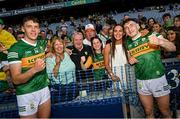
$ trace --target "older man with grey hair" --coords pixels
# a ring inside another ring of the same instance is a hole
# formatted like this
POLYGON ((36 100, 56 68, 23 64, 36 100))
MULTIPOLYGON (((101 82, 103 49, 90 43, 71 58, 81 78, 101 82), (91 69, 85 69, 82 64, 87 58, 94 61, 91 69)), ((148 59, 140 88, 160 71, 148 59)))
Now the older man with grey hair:
POLYGON ((102 29, 98 35, 98 36, 102 41, 104 47, 106 43, 106 42, 109 38, 109 37, 108 33, 110 32, 108 32, 110 28, 110 25, 108 24, 104 24, 104 27, 103 25, 102 29))

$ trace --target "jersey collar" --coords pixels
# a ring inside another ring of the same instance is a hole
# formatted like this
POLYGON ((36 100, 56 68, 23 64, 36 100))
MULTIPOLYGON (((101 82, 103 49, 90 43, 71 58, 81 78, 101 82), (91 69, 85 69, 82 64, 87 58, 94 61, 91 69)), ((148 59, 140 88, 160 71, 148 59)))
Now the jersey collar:
POLYGON ((32 46, 36 46, 37 45, 37 41, 35 44, 33 44, 27 41, 23 38, 21 40, 26 43, 32 46))

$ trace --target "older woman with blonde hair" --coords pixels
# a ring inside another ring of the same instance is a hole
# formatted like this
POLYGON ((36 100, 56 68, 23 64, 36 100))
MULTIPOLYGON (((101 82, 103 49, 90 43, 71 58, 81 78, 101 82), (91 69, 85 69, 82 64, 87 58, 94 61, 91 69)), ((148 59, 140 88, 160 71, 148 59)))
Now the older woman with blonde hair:
POLYGON ((61 87, 61 91, 64 91, 60 93, 62 94, 62 95, 67 93, 67 89, 65 88, 68 88, 68 99, 73 96, 72 95, 73 91, 71 90, 76 90, 77 93, 77 91, 73 86, 77 85, 76 84, 75 71, 75 65, 72 61, 70 57, 66 51, 65 52, 65 47, 62 39, 57 38, 59 37, 54 37, 51 43, 51 47, 52 57, 50 57, 46 58, 46 70, 48 74, 48 76, 51 82, 52 87, 56 89, 60 89, 61 87), (70 95, 72 96, 69 96, 70 95))

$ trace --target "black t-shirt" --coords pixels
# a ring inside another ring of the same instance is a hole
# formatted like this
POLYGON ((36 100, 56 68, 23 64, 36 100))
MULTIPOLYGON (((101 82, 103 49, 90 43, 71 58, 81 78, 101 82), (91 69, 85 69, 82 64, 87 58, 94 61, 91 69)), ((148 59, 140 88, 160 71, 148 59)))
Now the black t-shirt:
POLYGON ((91 47, 87 45, 83 45, 83 49, 81 51, 77 50, 74 46, 68 46, 67 48, 72 50, 72 54, 70 55, 71 59, 74 63, 76 67, 76 70, 82 70, 80 62, 81 61, 81 57, 84 56, 85 56, 85 60, 86 58, 85 63, 87 61, 88 57, 92 55, 92 51, 91 47))
POLYGON ((92 55, 92 51, 91 47, 87 45, 83 45, 83 49, 81 51, 77 50, 74 46, 68 46, 67 48, 72 50, 72 54, 70 55, 71 59, 74 63, 76 67, 76 80, 79 82, 85 82, 89 81, 93 79, 92 67, 91 66, 88 70, 84 71, 82 70, 80 62, 81 61, 81 57, 84 56, 85 56, 85 60, 86 58, 85 63, 90 55, 91 57, 92 55))

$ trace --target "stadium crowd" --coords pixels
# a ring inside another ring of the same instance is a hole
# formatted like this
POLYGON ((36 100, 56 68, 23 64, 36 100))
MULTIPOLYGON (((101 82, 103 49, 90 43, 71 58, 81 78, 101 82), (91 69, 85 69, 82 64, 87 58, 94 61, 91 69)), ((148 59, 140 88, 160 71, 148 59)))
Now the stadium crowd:
POLYGON ((15 28, 5 25, 3 19, 0 19, 0 92, 16 92, 18 101, 19 113, 21 117, 49 117, 50 108, 50 97, 49 90, 47 87, 48 83, 45 71, 48 73, 48 77, 52 85, 74 85, 74 83, 79 82, 87 73, 94 75, 89 75, 88 79, 93 79, 97 81, 104 80, 109 76, 114 82, 118 81, 123 82, 126 86, 126 78, 114 72, 114 67, 124 66, 126 64, 135 65, 135 72, 137 80, 139 97, 143 106, 147 117, 153 117, 153 97, 155 97, 158 102, 160 111, 164 117, 171 118, 169 107, 169 91, 164 73, 164 68, 160 59, 171 58, 180 58, 180 15, 173 16, 169 13, 165 13, 162 17, 163 22, 161 23, 154 18, 147 18, 141 14, 139 14, 138 18, 132 18, 126 13, 119 23, 111 15, 98 16, 98 14, 90 15, 86 18, 81 18, 78 23, 72 16, 70 19, 69 24, 62 18, 59 25, 55 30, 50 28, 48 23, 39 24, 39 21, 35 18, 30 16, 26 17, 23 20, 22 24, 16 26, 15 28), (35 95, 38 97, 34 104, 36 110, 30 109, 23 111, 31 100, 31 95, 35 95), (162 92, 158 93, 155 86, 164 88, 162 92), (42 95, 42 99, 37 100, 40 96, 38 91, 41 91, 42 95), (147 85, 147 81, 152 81, 149 87, 147 85), (65 75, 58 76, 59 72, 60 73, 65 75), (41 109, 45 106, 46 110, 41 109), (151 88, 153 91, 146 89, 151 88), (31 94, 35 92, 37 94, 31 94), (162 81, 163 83, 159 86, 162 81), (37 79, 42 79, 41 81, 37 79))

